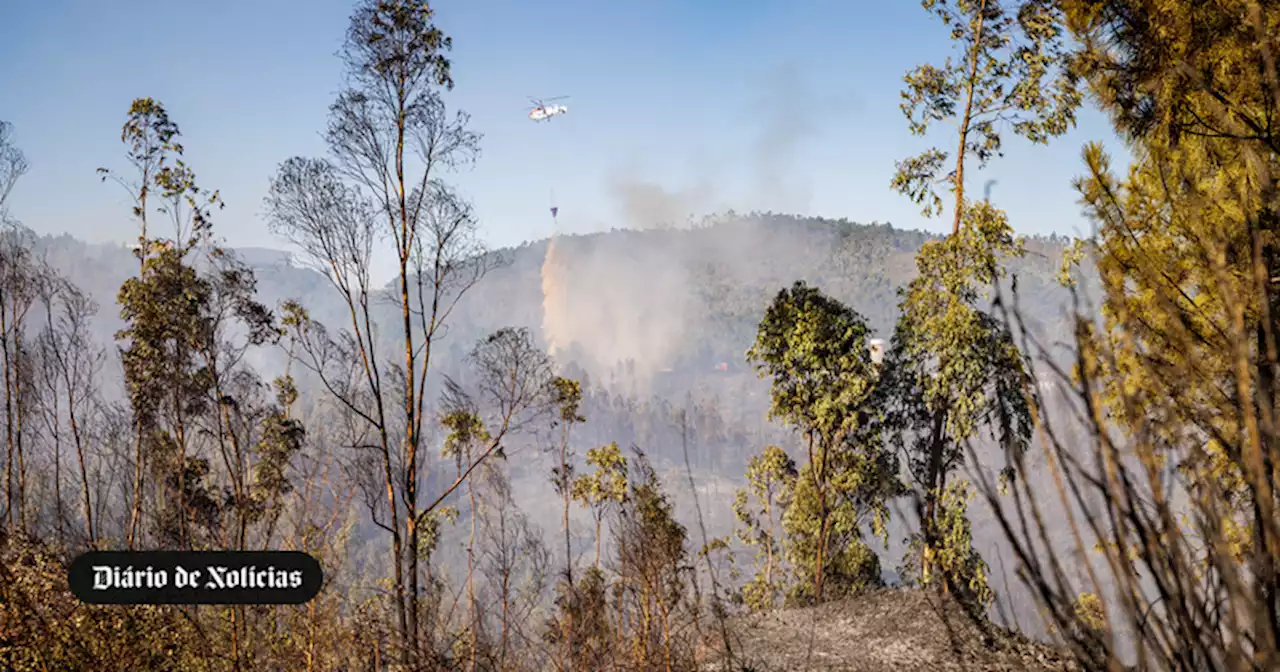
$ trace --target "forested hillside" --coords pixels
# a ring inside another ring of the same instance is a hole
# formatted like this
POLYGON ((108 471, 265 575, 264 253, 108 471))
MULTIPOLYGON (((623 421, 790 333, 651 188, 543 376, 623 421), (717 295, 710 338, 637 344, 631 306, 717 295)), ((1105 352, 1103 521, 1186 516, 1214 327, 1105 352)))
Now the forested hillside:
MULTIPOLYGON (((740 481, 747 457, 760 447, 789 435, 766 421, 768 386, 744 358, 772 296, 797 279, 818 286, 865 316, 874 336, 888 340, 898 315, 899 291, 916 275, 913 258, 930 235, 881 224, 862 224, 770 214, 730 215, 706 219, 706 224, 690 229, 624 230, 559 238, 557 261, 567 269, 567 293, 574 315, 562 329, 569 335, 555 359, 585 385, 589 421, 581 428, 583 446, 613 441, 647 447, 657 457, 679 461, 672 435, 676 410, 691 413, 689 430, 697 449, 691 459, 731 482, 740 481)), ((443 375, 429 380, 435 396, 445 376, 459 376, 475 340, 506 326, 527 327, 544 348, 548 345, 542 278, 549 240, 491 252, 498 264, 461 298, 448 323, 448 334, 438 341, 434 364, 443 375)), ((89 325, 100 348, 115 349, 115 332, 125 325, 116 312, 116 289, 135 272, 137 260, 126 246, 89 245, 69 237, 37 237, 34 249, 57 272, 88 293, 101 309, 89 325)), ((1018 281, 1019 316, 1043 343, 1071 346, 1070 294, 1056 280, 1067 239, 1030 238, 1026 257, 1008 261, 1008 270, 1018 281)), ((295 300, 320 323, 339 326, 349 317, 320 270, 306 266, 286 251, 254 249, 230 251, 255 272, 257 299, 270 308, 295 300)), ((283 371, 284 350, 269 349, 247 353, 256 368, 268 376, 283 371)), ((388 325, 395 319, 395 306, 375 303, 376 321, 388 325)))
MULTIPOLYGON (((907 71, 900 106, 921 153, 897 161, 890 189, 945 222, 943 235, 768 213, 714 215, 696 224, 562 236, 495 251, 451 174, 477 160, 483 138, 443 94, 453 88, 452 42, 424 0, 358 0, 343 43, 344 86, 327 109, 324 158, 280 156, 263 204, 265 224, 291 251, 225 248, 220 194, 198 174, 199 156, 161 101, 140 96, 121 112, 120 158, 99 172, 132 194, 135 245, 89 245, 41 231, 8 205, 29 166, 13 127, 0 121, 0 373, 4 495, 0 529, 0 669, 55 670, 679 671, 817 668, 1258 671, 1280 669, 1280 357, 1276 334, 1280 303, 1280 135, 1280 3, 1029 0, 922 3, 961 56, 907 71), (974 176, 1013 142, 1060 143, 1086 103, 1101 109, 1135 152, 1133 166, 1117 175, 1101 145, 1087 145, 1077 191, 1098 233, 1088 241, 1024 237, 997 200, 973 195, 974 176), (184 562, 247 562, 242 586, 173 586, 203 599, 161 604, 167 578, 159 551, 184 551, 184 562), (95 566, 108 550, 128 553, 126 569, 95 566), (97 605, 122 590, 144 595, 142 604, 97 605), (286 573, 274 550, 322 571, 286 573), (207 599, 216 593, 248 595, 249 604, 207 599)), ((538 101, 531 119, 557 116, 538 101)))

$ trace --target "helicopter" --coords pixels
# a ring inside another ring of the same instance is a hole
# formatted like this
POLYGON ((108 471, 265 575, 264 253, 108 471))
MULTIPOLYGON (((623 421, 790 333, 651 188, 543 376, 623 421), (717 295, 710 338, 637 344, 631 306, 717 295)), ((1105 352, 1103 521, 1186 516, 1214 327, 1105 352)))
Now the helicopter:
POLYGON ((567 106, 563 105, 547 105, 546 101, 562 100, 569 96, 561 96, 554 98, 544 99, 529 98, 534 105, 528 115, 530 119, 536 122, 549 121, 552 117, 562 115, 568 112, 567 106))

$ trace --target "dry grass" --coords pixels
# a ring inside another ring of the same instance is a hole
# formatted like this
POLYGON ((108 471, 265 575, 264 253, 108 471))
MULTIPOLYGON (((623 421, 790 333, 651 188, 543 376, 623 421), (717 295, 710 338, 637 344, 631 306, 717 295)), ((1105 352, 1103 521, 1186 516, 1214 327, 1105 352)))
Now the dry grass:
POLYGON ((814 608, 780 610, 769 614, 738 619, 733 625, 735 643, 735 670, 751 670, 755 672, 843 671, 928 670, 1005 671, 1059 671, 1078 670, 1066 652, 1030 640, 1014 632, 992 625, 983 625, 973 621, 955 601, 932 591, 894 588, 876 591, 851 599, 828 603, 814 608))

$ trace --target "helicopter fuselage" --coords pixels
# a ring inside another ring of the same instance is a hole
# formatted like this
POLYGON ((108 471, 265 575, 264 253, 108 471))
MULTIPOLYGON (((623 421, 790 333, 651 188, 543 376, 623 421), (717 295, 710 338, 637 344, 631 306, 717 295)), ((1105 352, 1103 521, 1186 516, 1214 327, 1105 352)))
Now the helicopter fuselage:
POLYGON ((568 107, 561 105, 546 105, 533 108, 529 114, 529 118, 535 121, 543 121, 548 120, 552 117, 561 115, 567 113, 568 107))

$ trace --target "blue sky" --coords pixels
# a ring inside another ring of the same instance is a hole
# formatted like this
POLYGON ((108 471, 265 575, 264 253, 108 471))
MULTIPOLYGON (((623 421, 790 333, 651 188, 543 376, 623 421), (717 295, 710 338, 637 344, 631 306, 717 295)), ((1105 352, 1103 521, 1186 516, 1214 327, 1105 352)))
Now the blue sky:
MULTIPOLYGON (((943 231, 945 220, 925 220, 914 205, 888 188, 894 161, 926 148, 931 140, 911 137, 898 107, 902 75, 916 63, 942 60, 949 48, 941 28, 916 2, 717 0, 439 0, 438 22, 454 39, 455 88, 448 102, 471 113, 474 128, 485 135, 480 162, 455 181, 474 203, 491 245, 508 245, 545 237, 553 231, 548 209, 554 194, 562 230, 587 231, 632 224, 635 210, 774 210, 943 231), (527 120, 527 97, 567 95, 570 114, 543 125, 527 120)), ((261 218, 263 196, 276 165, 293 155, 322 155, 326 108, 342 82, 337 56, 352 0, 222 0, 215 2, 140 0, 0 0, 0 119, 9 120, 32 168, 11 196, 11 213, 40 233, 67 233, 96 242, 131 240, 136 234, 121 187, 98 180, 97 166, 123 167, 120 126, 132 98, 149 95, 162 101, 183 130, 188 157, 204 186, 220 189, 227 204, 214 226, 234 246, 279 246, 261 218)), ((993 197, 1021 233, 1087 233, 1070 179, 1080 172, 1082 143, 1098 139, 1120 148, 1104 118, 1087 110, 1077 130, 1046 148, 1007 138, 1008 153, 977 181, 997 179, 993 197)))

